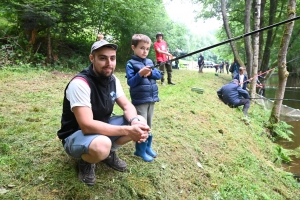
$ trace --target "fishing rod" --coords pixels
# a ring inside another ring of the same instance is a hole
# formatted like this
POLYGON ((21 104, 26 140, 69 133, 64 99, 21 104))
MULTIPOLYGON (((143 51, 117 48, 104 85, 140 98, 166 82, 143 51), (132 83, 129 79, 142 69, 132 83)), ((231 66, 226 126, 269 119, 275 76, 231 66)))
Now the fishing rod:
POLYGON ((258 74, 248 79, 241 83, 239 83, 240 85, 245 83, 248 82, 252 81, 254 77, 260 76, 269 72, 275 69, 277 67, 273 67, 275 68, 272 68, 258 75, 258 74))
POLYGON ((239 39, 252 35, 257 33, 274 27, 290 22, 300 19, 300 16, 296 16, 296 17, 280 22, 254 31, 238 36, 216 44, 203 48, 193 52, 180 56, 170 60, 168 61, 170 62, 181 59, 206 50, 222 45, 239 39))

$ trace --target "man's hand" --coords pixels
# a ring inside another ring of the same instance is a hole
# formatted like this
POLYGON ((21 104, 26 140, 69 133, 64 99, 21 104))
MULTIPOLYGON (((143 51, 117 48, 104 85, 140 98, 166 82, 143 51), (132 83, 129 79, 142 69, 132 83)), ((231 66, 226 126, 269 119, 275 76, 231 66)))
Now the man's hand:
POLYGON ((261 88, 263 88, 263 85, 261 84, 256 84, 256 87, 261 88))
POLYGON ((168 56, 168 60, 172 60, 173 59, 173 55, 169 53, 165 54, 168 56))
POLYGON ((133 130, 129 132, 128 136, 132 138, 132 140, 140 143, 141 142, 145 142, 147 140, 149 131, 151 131, 150 127, 147 124, 147 120, 146 122, 145 118, 140 115, 138 115, 138 121, 137 119, 132 121, 131 124, 131 128, 132 126, 133 130))
POLYGON ((148 137, 148 133, 150 130, 149 126, 140 124, 134 124, 136 125, 132 125, 128 135, 133 141, 137 142, 141 143, 139 142, 144 142, 146 141, 148 137))

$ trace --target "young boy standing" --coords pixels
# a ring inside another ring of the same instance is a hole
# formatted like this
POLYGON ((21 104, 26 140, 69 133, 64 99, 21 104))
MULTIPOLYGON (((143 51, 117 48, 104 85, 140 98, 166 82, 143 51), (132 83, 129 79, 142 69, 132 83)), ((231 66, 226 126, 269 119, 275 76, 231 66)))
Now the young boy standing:
MULTIPOLYGON (((132 58, 127 62, 126 69, 127 84, 130 86, 130 94, 132 103, 136 108, 138 114, 143 116, 147 121, 148 126, 151 128, 154 109, 154 104, 159 101, 158 92, 158 87, 155 81, 161 79, 161 74, 159 70, 155 68, 153 62, 147 58, 150 48, 151 44, 151 40, 148 36, 141 34, 134 34, 132 37, 132 43, 131 47, 133 52, 132 58)), ((134 153, 134 155, 142 157, 145 162, 151 162, 157 155, 152 149, 152 141, 153 137, 150 131, 149 134, 148 141, 140 143, 136 142, 136 150, 134 153)))

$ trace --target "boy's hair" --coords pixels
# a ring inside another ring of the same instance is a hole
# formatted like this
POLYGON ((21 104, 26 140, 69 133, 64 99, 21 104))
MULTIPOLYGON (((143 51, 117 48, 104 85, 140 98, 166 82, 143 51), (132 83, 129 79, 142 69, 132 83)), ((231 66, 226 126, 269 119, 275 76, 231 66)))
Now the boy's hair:
POLYGON ((151 45, 151 40, 147 35, 141 34, 135 34, 132 36, 132 40, 131 44, 136 47, 140 41, 147 42, 145 43, 150 43, 151 45))

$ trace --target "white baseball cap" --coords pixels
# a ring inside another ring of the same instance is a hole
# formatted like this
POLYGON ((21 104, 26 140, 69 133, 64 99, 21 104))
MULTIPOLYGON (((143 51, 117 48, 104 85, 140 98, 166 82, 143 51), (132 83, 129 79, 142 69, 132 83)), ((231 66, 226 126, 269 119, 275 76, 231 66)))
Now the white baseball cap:
POLYGON ((117 50, 118 46, 115 44, 110 43, 105 40, 101 39, 103 40, 101 40, 94 42, 94 43, 91 48, 91 54, 93 51, 105 46, 110 47, 116 50, 117 50))

